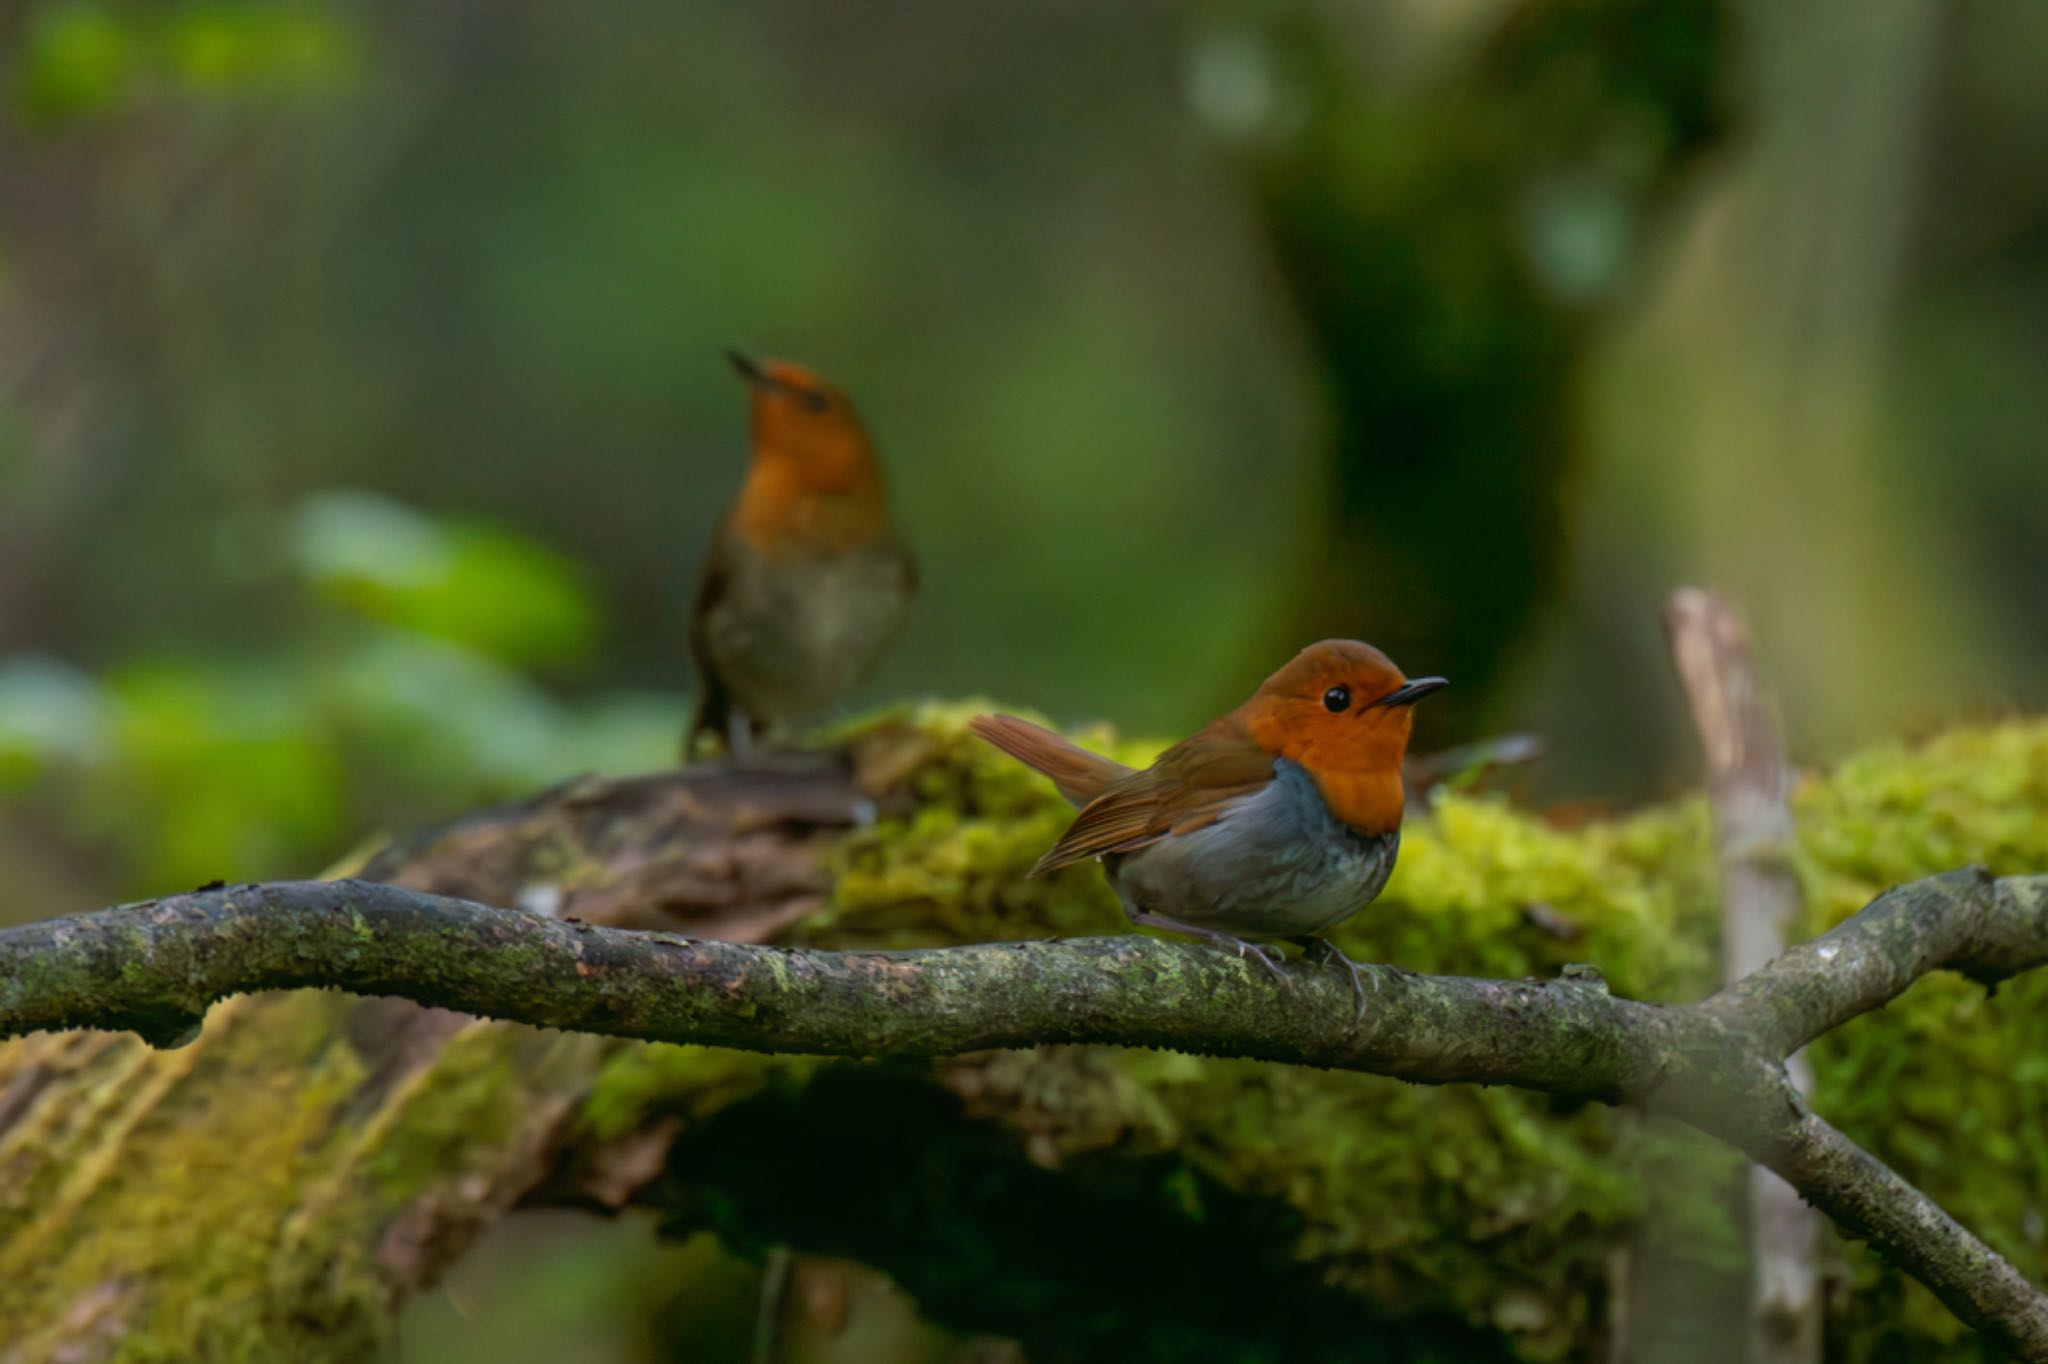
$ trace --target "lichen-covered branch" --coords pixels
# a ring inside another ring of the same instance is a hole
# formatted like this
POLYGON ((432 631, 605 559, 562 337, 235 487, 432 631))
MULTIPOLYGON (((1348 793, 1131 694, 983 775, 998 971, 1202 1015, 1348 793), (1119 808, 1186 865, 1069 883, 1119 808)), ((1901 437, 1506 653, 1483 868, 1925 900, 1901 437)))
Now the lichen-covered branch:
POLYGON ((1951 969, 1988 986, 2048 963, 2048 877, 2006 878, 1993 882, 1981 877, 1953 875, 1925 879, 1893 889, 1830 932, 1796 946, 1710 1000, 1702 1007, 1749 1030, 1769 1051, 1786 1056, 1852 1018, 1885 1005, 1927 973, 1951 969))
MULTIPOLYGON (((0 932, 0 1036, 80 1026, 132 1030, 159 1046, 194 1036, 209 1002, 249 990, 323 987, 399 997, 472 1015, 621 1037, 817 1055, 926 1057, 1055 1043, 1114 1043, 1370 1071, 1416 1081, 1514 1084, 1576 1098, 1622 1101, 1652 1094, 1682 1048, 1673 1031, 1683 1012, 1613 997, 1599 980, 1499 981, 1420 976, 1383 966, 1364 967, 1375 1007, 1354 1031, 1345 976, 1296 964, 1290 988, 1282 989, 1258 966, 1225 953, 1146 937, 1102 937, 899 952, 831 952, 762 947, 565 922, 372 882, 262 883, 200 892, 0 932)), ((1725 1029, 1710 1020, 1692 1045, 1714 1044, 1725 1029)))
POLYGON ((2041 1291, 1922 1192, 1826 1122, 1808 1113, 1789 1129, 1782 1144, 1766 1163, 1839 1227, 1864 1240, 1894 1263, 1933 1289, 1954 1310, 2015 1358, 2038 1361, 2048 1357, 2048 1303, 2041 1291))
POLYGON ((1416 1081, 1498 1083, 1667 1112, 1735 1145, 1794 1184, 1851 1235, 1867 1238, 2006 1350, 2048 1360, 2048 1298, 1920 1194, 1811 1114, 1784 1074, 1783 1057, 1818 1025, 1885 1002, 1906 980, 1869 962, 1894 951, 1921 973, 1948 967, 1989 982, 2048 959, 2048 878, 1992 879, 1963 871, 1898 889, 1816 941, 1699 1006, 1672 1008, 1619 999, 1590 971, 1547 982, 1418 976, 1387 967, 1368 968, 1373 1007, 1355 1028, 1343 979, 1299 964, 1284 987, 1250 964, 1212 949, 1139 938, 1012 943, 911 952, 813 952, 585 926, 364 881, 281 883, 204 891, 0 932, 0 1036, 81 1027, 133 1029, 160 1046, 192 1036, 211 1001, 245 990, 326 986, 580 1032, 781 1052, 925 1057, 1068 1041, 1148 1046, 1374 1072, 1416 1081))

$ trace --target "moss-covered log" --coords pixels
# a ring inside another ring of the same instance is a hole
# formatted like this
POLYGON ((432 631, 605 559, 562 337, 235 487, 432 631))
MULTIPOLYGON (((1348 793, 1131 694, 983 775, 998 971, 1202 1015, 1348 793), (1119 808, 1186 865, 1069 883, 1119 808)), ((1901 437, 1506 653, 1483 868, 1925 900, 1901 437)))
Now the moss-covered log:
MULTIPOLYGON (((1000 1287, 959 1273, 961 1227, 894 1238, 782 1200, 706 1152, 749 1149, 718 1136, 797 1114, 781 1137, 853 1188, 863 1175, 801 1121, 808 1095, 864 1091, 880 1106, 931 1094, 930 1120, 1055 1177, 1079 1199, 1138 1200, 1182 1243, 1222 1254, 1203 1228, 1229 1222, 1228 1253, 1250 1282, 1291 1281, 1292 1320, 1345 1326, 1359 1309, 1465 1332, 1460 1349, 1534 1358, 1579 1353, 1600 1333, 1614 1256, 1684 1137, 1626 1114, 1476 1087, 1418 1088, 1372 1077, 1083 1047, 987 1054, 906 1070, 565 1037, 394 1004, 298 993, 246 998, 216 1009, 196 1043, 162 1054, 114 1037, 34 1037, 0 1050, 0 1161, 9 1173, 0 1220, 0 1320, 16 1326, 12 1357, 353 1357, 389 1329, 391 1304, 451 1255, 471 1228, 523 1197, 615 1204, 638 1193, 686 1223, 876 1259, 946 1319, 1019 1333, 1112 1329, 1110 1314, 1006 1313, 1000 1287)), ((1019 876, 1065 815, 1042 786, 976 754, 948 712, 864 728, 849 770, 726 801, 708 779, 584 785, 417 840, 368 869, 386 881, 593 920, 630 903, 665 907, 653 922, 698 933, 801 913, 795 934, 825 946, 900 946, 1113 929, 1115 911, 1092 873, 1028 883, 1019 876), (863 824, 850 787, 882 813, 863 824)), ((1712 864, 1701 810, 1690 805, 1562 832, 1490 802, 1448 796, 1412 833, 1395 887, 1345 944, 1356 955, 1433 973, 1553 977, 1566 962, 1597 962, 1619 995, 1697 998, 1711 979, 1712 864)), ((2038 1280, 2044 1152, 2023 1136, 2048 1104, 2041 983, 2030 976, 1997 994, 1945 977, 1815 1043, 1817 1106, 2038 1280)), ((2048 725, 2016 724, 1871 756, 1801 790, 1799 866, 1820 929, 1889 885, 1972 860, 2006 875, 2048 867, 2048 725)), ((1949 1357, 1962 1329, 1926 1295, 1862 1251, 1842 1257, 1853 1285, 1829 1325, 1841 1357, 1949 1357)), ((1085 1225, 1068 1260, 1020 1268, 1087 1300, 1085 1225)), ((1717 1205, 1701 1196, 1693 1223, 1703 1257, 1733 1246, 1717 1205)), ((1144 1296, 1120 1283, 1107 1297, 1142 1312, 1144 1296)))

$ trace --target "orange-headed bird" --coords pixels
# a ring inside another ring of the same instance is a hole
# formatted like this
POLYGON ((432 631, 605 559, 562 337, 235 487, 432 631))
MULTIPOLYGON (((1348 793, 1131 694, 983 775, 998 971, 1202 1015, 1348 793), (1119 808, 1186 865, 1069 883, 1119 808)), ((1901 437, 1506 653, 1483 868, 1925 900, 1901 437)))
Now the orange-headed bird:
POLYGON ((1251 955, 1284 980, 1276 955, 1247 939, 1291 940, 1336 957, 1348 970, 1362 1012, 1365 998, 1358 968, 1320 937, 1377 897, 1395 866, 1404 807, 1402 767, 1416 701, 1448 684, 1440 677, 1409 679, 1377 648, 1356 641, 1330 640, 1311 645, 1266 680, 1246 702, 1167 751, 1141 772, 1089 752, 1040 727, 1009 716, 976 716, 972 732, 1048 777, 1081 814, 1033 870, 1038 875, 1098 856, 1132 923, 1193 934, 1251 955))
POLYGON ((752 458, 744 485, 720 523, 701 575, 691 619, 690 650, 698 675, 699 700, 683 744, 686 761, 704 732, 718 733, 735 755, 745 750, 754 727, 820 712, 867 678, 899 631, 915 584, 914 560, 892 526, 880 467, 871 438, 853 405, 836 387, 801 365, 732 353, 728 357, 751 389, 752 458))

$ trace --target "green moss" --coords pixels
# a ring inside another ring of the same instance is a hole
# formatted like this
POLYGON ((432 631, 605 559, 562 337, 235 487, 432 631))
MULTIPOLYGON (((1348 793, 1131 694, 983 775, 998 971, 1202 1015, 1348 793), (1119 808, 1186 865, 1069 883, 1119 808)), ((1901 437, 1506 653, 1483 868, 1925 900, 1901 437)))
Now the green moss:
MULTIPOLYGON (((265 1359, 270 1317, 281 1305, 265 1288, 296 1269, 309 1292, 292 1295, 294 1307, 331 1326, 315 1359, 357 1359, 380 1338, 377 1282, 328 1251, 345 1243, 347 1228, 309 1223, 307 1243, 287 1245, 281 1237, 280 1211, 298 1197, 334 1108, 362 1077, 351 1053, 326 1042, 346 1001, 334 996, 301 995, 263 1010, 260 1027, 242 1017, 246 1001, 215 1010, 206 1046, 173 1053, 151 1052, 130 1041, 114 1041, 99 1058, 107 1103, 69 1117, 90 1125, 12 1156, 44 1161, 59 1192, 36 1201, 34 1217, 0 1242, 0 1321, 49 1321, 46 1305, 104 1302, 120 1330, 106 1357, 115 1361, 265 1359), (172 1266, 128 1306, 123 1277, 138 1265, 172 1266)), ((41 1359, 37 1336, 19 1342, 22 1359, 41 1359)))
MULTIPOLYGON (((912 709, 902 721, 926 736, 930 750, 909 781, 918 802, 909 817, 880 824, 844 840, 838 852, 833 903, 806 928, 828 941, 899 946, 1115 931, 1123 921, 1114 898, 1094 868, 1077 868, 1044 880, 1025 875, 1073 815, 1047 782, 973 737, 965 727, 971 716, 993 707, 971 703, 930 703, 912 709)), ((1118 743, 1100 731, 1076 736, 1098 751, 1140 765, 1158 753, 1158 745, 1118 743)))
POLYGON ((1513 1358, 1511 1343, 1498 1329, 1454 1319, 1437 1303, 1417 1309, 1360 1296, 1295 1255, 1296 1220, 1285 1202, 1233 1191, 1186 1164, 1177 1152, 1116 1146, 1067 1156, 1055 1170, 1035 1158, 1037 1146, 967 1117, 969 1110, 907 1067, 823 1067, 806 1084, 778 1083, 684 1131, 651 1195, 671 1236, 710 1230, 744 1252, 782 1245, 879 1266, 915 1297, 921 1315, 967 1334, 986 1332, 1019 1339, 1031 1359, 1127 1361, 1131 1364, 1298 1364, 1449 1361, 1472 1364, 1513 1358))
POLYGON ((764 1056, 707 1047, 649 1043, 624 1046, 605 1059, 579 1112, 584 1129, 594 1140, 607 1141, 629 1134, 653 1118, 669 1115, 700 1116, 750 1096, 777 1075, 802 1078, 822 1063, 809 1057, 764 1056))
MULTIPOLYGON (((1955 976, 1921 982, 1900 1001, 1817 1041, 1809 1050, 1816 1074, 1816 1107, 1922 1188, 2037 1283, 2048 1277, 2048 976, 2039 971, 2006 984, 1993 995, 1955 976)), ((2035 721, 1952 732, 1913 747, 1895 747, 1860 755, 1828 780, 1808 783, 1799 794, 1800 866, 1808 892, 1808 933, 1837 923, 1887 886, 1936 869, 1978 862, 1999 875, 2048 870, 2048 723, 2035 721)), ((1842 1332, 1838 1357, 1851 1361, 1898 1357, 1879 1348, 1889 1338, 1962 1348, 1970 1334, 1928 1292, 1865 1254, 1846 1255, 1854 1293, 1855 1330, 1842 1332)))
POLYGON ((490 1176, 507 1168, 506 1148, 532 1139, 523 1117, 536 1098, 575 1092, 607 1043, 600 1039, 483 1024, 468 1024, 419 1071, 382 1080, 345 1037, 354 1000, 328 992, 235 1000, 214 1010, 201 1045, 169 1054, 113 1037, 73 1086, 74 1101, 50 1114, 54 1127, 10 1127, 0 1143, 0 1161, 25 1176, 14 1222, 0 1240, 0 1321, 49 1323, 41 1334, 10 1342, 23 1364, 58 1358, 55 1332, 74 1311, 103 1310, 110 1325, 106 1359, 122 1364, 164 1361, 353 1361, 374 1356, 388 1341, 394 1284, 381 1252, 388 1227, 418 1203, 461 1204, 491 1197, 490 1176))
POLYGON ((380 1204, 398 1208, 473 1159, 471 1153, 491 1150, 512 1135, 520 1124, 520 1086, 513 1083, 525 1049, 493 1027, 469 1026, 438 1051, 433 1066, 414 1081, 415 1088, 432 1096, 430 1105, 391 1105, 384 1110, 384 1119, 337 1135, 355 1147, 346 1160, 369 1177, 368 1197, 380 1204))

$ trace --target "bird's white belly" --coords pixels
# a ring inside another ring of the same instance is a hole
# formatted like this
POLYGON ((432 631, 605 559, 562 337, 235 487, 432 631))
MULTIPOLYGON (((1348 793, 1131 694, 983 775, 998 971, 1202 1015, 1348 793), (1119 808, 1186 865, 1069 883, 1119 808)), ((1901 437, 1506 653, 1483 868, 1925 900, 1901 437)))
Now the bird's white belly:
POLYGON ((1213 824, 1107 860, 1111 879, 1128 908, 1239 936, 1298 937, 1323 933, 1362 908, 1380 893, 1395 864, 1399 834, 1361 835, 1332 818, 1305 770, 1283 759, 1276 762, 1276 779, 1260 792, 1233 805, 1213 824))

